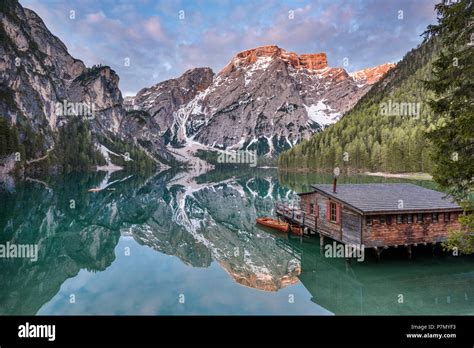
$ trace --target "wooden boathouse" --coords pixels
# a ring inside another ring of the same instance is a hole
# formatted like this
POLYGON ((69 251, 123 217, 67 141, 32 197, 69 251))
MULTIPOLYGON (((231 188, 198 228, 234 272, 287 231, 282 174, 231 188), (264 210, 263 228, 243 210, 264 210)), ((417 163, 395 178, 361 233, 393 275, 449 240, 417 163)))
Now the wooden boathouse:
POLYGON ((374 248, 378 259, 382 250, 389 247, 406 246, 411 257, 411 247, 421 244, 435 244, 443 241, 447 238, 449 229, 460 229, 458 218, 463 209, 443 193, 407 183, 385 184, 348 184, 336 185, 336 180, 333 185, 325 184, 312 185, 313 191, 299 194, 300 203, 298 208, 291 207, 286 203, 276 203, 276 214, 288 222, 298 224, 304 228, 306 234, 319 233, 323 246, 325 236, 343 244, 362 245, 366 248, 374 248))

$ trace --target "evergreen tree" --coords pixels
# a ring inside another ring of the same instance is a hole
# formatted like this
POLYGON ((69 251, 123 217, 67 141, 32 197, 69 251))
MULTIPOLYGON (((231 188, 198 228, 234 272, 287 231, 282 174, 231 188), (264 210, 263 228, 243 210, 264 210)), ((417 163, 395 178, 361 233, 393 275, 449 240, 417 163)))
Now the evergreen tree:
POLYGON ((435 6, 438 13, 438 24, 429 26, 425 34, 426 39, 436 36, 440 36, 443 48, 440 53, 439 58, 435 61, 432 73, 433 78, 426 83, 427 88, 435 93, 435 97, 429 102, 432 110, 441 117, 434 128, 429 132, 428 137, 433 145, 433 155, 434 164, 433 173, 434 178, 441 186, 452 194, 460 201, 465 201, 473 191, 474 163, 474 14, 473 0, 460 0, 459 2, 441 3, 435 6))
POLYGON ((474 4, 472 0, 461 0, 457 2, 444 2, 435 6, 438 13, 438 24, 429 26, 424 34, 427 40, 433 37, 440 37, 442 45, 442 50, 433 67, 432 79, 426 82, 426 87, 434 93, 434 98, 429 102, 433 112, 441 117, 428 134, 428 138, 433 145, 432 156, 434 160, 433 178, 462 205, 466 214, 460 219, 462 224, 470 231, 474 231, 474 198, 474 61, 474 4))

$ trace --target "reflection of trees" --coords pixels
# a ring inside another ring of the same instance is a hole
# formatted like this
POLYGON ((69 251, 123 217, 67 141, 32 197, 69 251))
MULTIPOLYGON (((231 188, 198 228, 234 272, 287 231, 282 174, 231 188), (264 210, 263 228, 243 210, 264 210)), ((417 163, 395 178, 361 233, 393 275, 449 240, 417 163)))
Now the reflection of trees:
MULTIPOLYGON (((45 189, 44 185, 33 182, 18 182, 13 192, 0 191, 0 201, 5 203, 0 210, 0 243, 38 244, 39 257, 37 262, 19 259, 0 260, 0 282, 2 286, 0 290, 0 314, 34 314, 57 293, 61 285, 66 279, 76 276, 81 269, 97 272, 105 270, 115 259, 114 249, 120 237, 120 230, 129 220, 135 223, 146 221, 157 206, 154 197, 160 194, 160 182, 163 188, 167 175, 150 178, 137 176, 119 185, 114 185, 116 191, 103 191, 99 193, 88 193, 87 189, 97 186, 103 179, 104 173, 93 173, 86 175, 73 175, 52 177, 49 183, 50 190, 45 189)), ((115 173, 108 180, 119 180, 127 174, 115 173)))
POLYGON ((74 276, 82 269, 101 271, 113 262, 115 256, 113 251, 120 233, 109 226, 102 226, 100 222, 102 201, 94 201, 82 192, 93 178, 77 178, 73 185, 66 185, 60 180, 53 185, 52 192, 36 183, 17 184, 15 194, 0 193, 1 200, 8 203, 1 209, 0 228, 0 243, 38 244, 38 262, 21 259, 1 259, 0 282, 2 286, 0 292, 0 314, 35 314, 43 304, 51 299, 66 279, 74 276), (69 208, 71 196, 75 199, 76 210, 69 208))

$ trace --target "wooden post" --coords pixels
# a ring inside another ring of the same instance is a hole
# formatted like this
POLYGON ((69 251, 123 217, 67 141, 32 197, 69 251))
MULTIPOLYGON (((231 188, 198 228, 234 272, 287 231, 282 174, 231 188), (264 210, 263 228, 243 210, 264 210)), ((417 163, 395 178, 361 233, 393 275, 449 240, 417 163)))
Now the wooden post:
POLYGON ((380 261, 380 256, 383 249, 378 247, 374 247, 374 249, 376 253, 376 262, 379 263, 380 261))
POLYGON ((320 231, 320 251, 321 255, 323 254, 324 242, 324 236, 320 231))
POLYGON ((409 261, 410 260, 412 259, 412 245, 408 245, 407 248, 409 261))

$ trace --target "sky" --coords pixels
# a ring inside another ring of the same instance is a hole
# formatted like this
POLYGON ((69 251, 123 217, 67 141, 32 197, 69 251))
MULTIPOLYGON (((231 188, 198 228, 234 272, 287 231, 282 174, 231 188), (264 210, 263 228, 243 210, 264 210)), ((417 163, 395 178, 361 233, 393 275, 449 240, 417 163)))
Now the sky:
POLYGON ((188 69, 199 67, 211 67, 216 74, 240 51, 255 47, 274 44, 296 54, 326 52, 330 67, 342 66, 350 72, 389 62, 397 62, 411 49, 422 42, 421 36, 427 25, 436 23, 435 0, 224 0, 20 0, 21 4, 39 14, 51 32, 63 41, 74 58, 81 59, 88 66, 99 64, 111 66, 120 76, 120 87, 124 96, 134 95, 141 89, 165 80, 178 77, 188 69))

